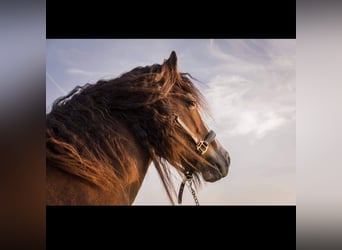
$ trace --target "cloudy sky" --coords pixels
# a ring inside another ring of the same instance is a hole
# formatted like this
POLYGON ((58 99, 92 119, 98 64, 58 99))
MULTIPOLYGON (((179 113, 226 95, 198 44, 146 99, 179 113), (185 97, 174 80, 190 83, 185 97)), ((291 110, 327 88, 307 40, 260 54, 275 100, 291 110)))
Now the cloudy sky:
MULTIPOLYGON (((228 176, 215 183, 206 183, 198 191, 199 203, 205 205, 251 205, 296 204, 296 40, 270 39, 263 40, 235 39, 222 40, 208 39, 95 39, 89 40, 83 39, 47 39, 46 80, 46 112, 50 111, 52 102, 58 97, 67 93, 76 86, 102 79, 114 78, 134 67, 162 63, 174 49, 178 56, 179 71, 189 73, 201 82, 198 87, 207 99, 212 117, 203 116, 207 125, 216 132, 218 140, 231 154, 231 168, 228 176)), ((151 165, 136 199, 133 205, 169 205, 169 201, 155 170, 151 165)), ((183 200, 184 205, 194 205, 190 192, 185 190, 183 200)))

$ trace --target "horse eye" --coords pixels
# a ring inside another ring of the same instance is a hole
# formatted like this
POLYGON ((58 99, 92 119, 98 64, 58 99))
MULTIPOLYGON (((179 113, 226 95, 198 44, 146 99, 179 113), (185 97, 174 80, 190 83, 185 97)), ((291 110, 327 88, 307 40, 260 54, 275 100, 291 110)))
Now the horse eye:
POLYGON ((196 102, 194 101, 189 101, 188 106, 190 109, 195 109, 196 107, 196 102))

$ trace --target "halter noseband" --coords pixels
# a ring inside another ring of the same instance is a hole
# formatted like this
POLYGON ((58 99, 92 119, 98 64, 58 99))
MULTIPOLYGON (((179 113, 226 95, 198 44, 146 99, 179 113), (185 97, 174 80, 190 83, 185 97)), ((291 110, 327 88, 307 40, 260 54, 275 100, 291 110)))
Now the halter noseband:
MULTIPOLYGON (((204 155, 207 151, 209 147, 210 143, 212 143, 216 137, 216 133, 212 130, 209 131, 209 132, 204 139, 205 140, 199 140, 179 117, 180 116, 176 115, 176 122, 183 128, 196 144, 196 150, 197 154, 202 155, 200 156, 204 155)), ((191 192, 195 201, 196 205, 199 205, 194 189, 192 187, 192 183, 193 173, 192 169, 185 169, 184 172, 184 176, 185 176, 182 182, 179 190, 178 199, 178 204, 182 204, 182 196, 184 188, 186 182, 188 182, 191 192)))

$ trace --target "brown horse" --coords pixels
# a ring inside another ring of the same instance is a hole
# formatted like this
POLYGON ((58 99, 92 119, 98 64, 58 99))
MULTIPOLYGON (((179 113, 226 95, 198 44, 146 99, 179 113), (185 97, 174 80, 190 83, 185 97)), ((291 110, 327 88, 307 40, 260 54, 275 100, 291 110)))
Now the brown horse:
POLYGON ((230 162, 228 153, 215 138, 215 133, 207 129, 201 118, 199 109, 205 111, 204 98, 191 81, 192 77, 188 74, 179 72, 177 66, 177 57, 174 51, 162 65, 158 64, 136 68, 114 79, 108 80, 101 80, 96 83, 77 87, 66 96, 58 99, 54 102, 51 112, 47 114, 46 147, 46 169, 47 205, 131 205, 136 197, 149 166, 153 162, 159 174, 171 203, 175 204, 174 199, 177 194, 171 175, 170 167, 174 167, 179 174, 193 177, 195 188, 201 184, 201 178, 209 182, 214 182, 227 175, 230 162))

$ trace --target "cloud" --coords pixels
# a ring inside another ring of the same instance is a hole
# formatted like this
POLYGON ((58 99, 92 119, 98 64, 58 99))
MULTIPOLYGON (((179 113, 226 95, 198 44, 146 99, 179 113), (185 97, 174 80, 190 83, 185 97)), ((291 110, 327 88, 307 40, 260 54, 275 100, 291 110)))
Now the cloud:
POLYGON ((72 74, 84 75, 87 76, 92 75, 95 73, 85 71, 83 70, 72 68, 70 69, 69 70, 68 68, 67 73, 72 74))
POLYGON ((230 136, 238 136, 250 134, 254 135, 258 139, 264 137, 267 133, 280 127, 287 122, 295 119, 295 103, 289 101, 285 98, 281 99, 277 94, 277 90, 273 90, 274 96, 262 95, 254 95, 256 91, 253 86, 255 83, 236 77, 227 77, 225 81, 226 86, 223 86, 224 77, 220 77, 218 82, 212 81, 210 83, 210 87, 205 94, 208 99, 210 104, 211 111, 217 124, 219 124, 221 130, 226 134, 230 136))
POLYGON ((67 70, 67 73, 70 74, 80 75, 87 76, 99 76, 108 75, 112 73, 98 72, 87 71, 75 68, 71 68, 67 70))
POLYGON ((225 136, 237 136, 252 135, 255 139, 259 139, 265 136, 271 131, 278 129, 288 122, 295 120, 296 105, 295 94, 295 80, 296 76, 295 71, 295 57, 296 53, 294 40, 257 40, 249 39, 245 40, 235 39, 227 40, 210 40, 208 44, 208 56, 214 63, 208 69, 214 77, 209 78, 208 87, 205 91, 205 95, 209 101, 211 111, 217 125, 225 136))
POLYGON ((209 42, 209 52, 213 58, 219 59, 227 62, 234 61, 235 58, 229 54, 228 53, 224 53, 216 43, 214 39, 210 39, 209 42))
POLYGON ((240 111, 239 115, 235 115, 236 121, 230 132, 231 135, 245 135, 253 132, 256 136, 256 138, 261 138, 266 135, 267 132, 274 130, 284 124, 288 120, 271 110, 266 111, 250 110, 240 111))

